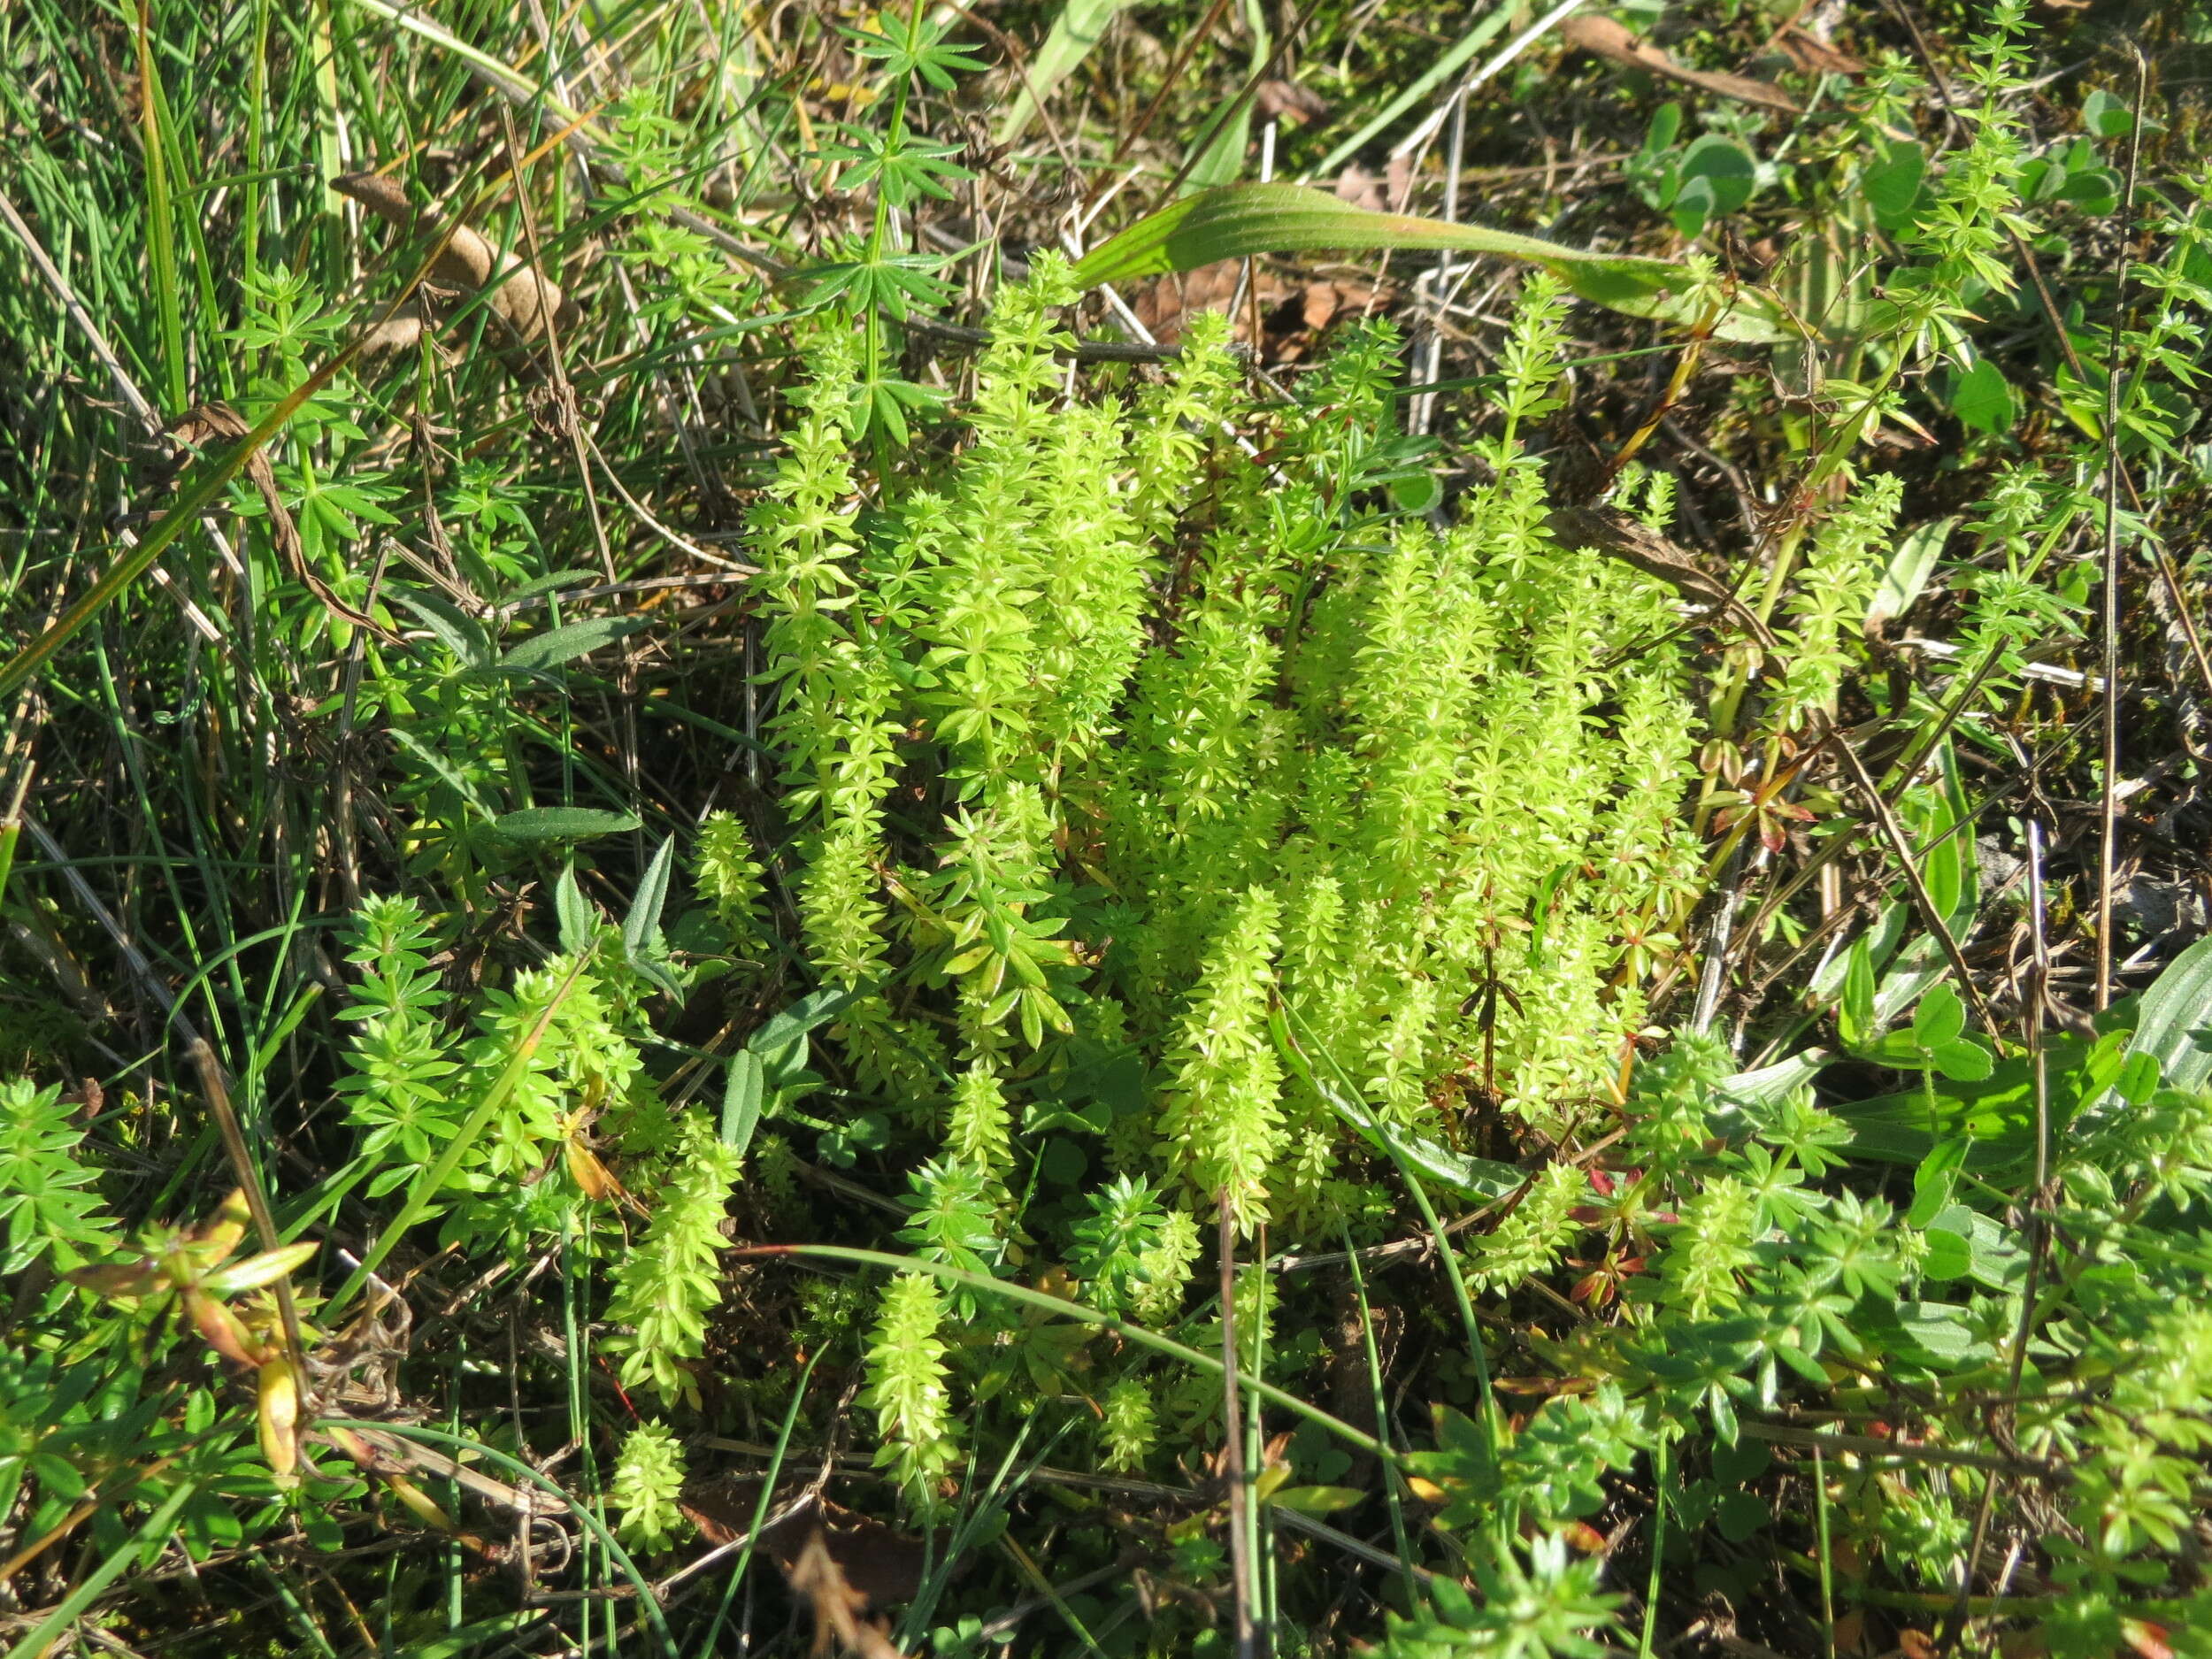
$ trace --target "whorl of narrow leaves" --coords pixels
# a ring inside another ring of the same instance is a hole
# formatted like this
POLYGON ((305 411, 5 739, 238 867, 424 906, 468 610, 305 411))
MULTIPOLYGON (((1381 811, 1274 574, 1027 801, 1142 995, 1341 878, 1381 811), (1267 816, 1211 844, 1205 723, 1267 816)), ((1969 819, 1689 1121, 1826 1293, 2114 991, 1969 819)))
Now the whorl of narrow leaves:
POLYGON ((1793 603, 1793 618, 1786 638, 1787 659, 1781 695, 1783 723, 1795 726, 1815 712, 1832 712, 1851 660, 1845 645, 1857 635, 1888 553, 1888 535, 1902 495, 1902 483, 1894 474, 1878 474, 1859 482, 1841 508, 1822 526, 1807 556, 1793 603))
POLYGON ((733 813, 716 810, 702 823, 695 855, 697 886, 734 941, 742 945, 757 942, 765 937, 765 919, 761 910, 764 873, 744 824, 733 813))
POLYGON ((378 895, 366 897, 350 922, 348 960, 363 970, 353 1000, 341 1016, 357 1026, 348 1045, 349 1072, 339 1079, 338 1093, 349 1102, 349 1121, 367 1130, 362 1150, 409 1167, 397 1177, 388 1170, 371 1180, 372 1194, 389 1188, 435 1157, 438 1148, 457 1130, 463 1108, 451 1080, 460 1067, 431 1010, 442 996, 436 972, 427 964, 439 941, 412 899, 378 895))
POLYGON ((1478 1287, 1509 1290, 1552 1268, 1576 1231, 1571 1212, 1589 1195, 1588 1177, 1572 1164, 1556 1164, 1545 1170, 1509 1215, 1479 1240, 1471 1255, 1469 1280, 1478 1287))
POLYGON ((88 1248, 96 1250, 104 1242, 104 1229, 96 1220, 101 1200, 92 1187, 97 1170, 79 1161, 74 1150, 86 1136, 73 1108, 61 1103, 59 1086, 36 1087, 27 1079, 0 1079, 0 1219, 5 1219, 4 1248, 0 1249, 0 1267, 11 1275, 21 1273, 50 1249, 58 1265, 66 1270, 82 1263, 88 1248))
POLYGON ((947 1155, 992 1175, 1002 1172, 1012 1158, 1009 1112, 1004 1090, 995 1064, 988 1059, 979 1059, 963 1072, 955 1086, 952 1109, 946 1136, 947 1155))
POLYGON ((1158 1425, 1150 1393, 1141 1379, 1132 1377, 1113 1383, 1105 1396, 1101 1432, 1104 1467, 1130 1473, 1141 1470, 1157 1440, 1158 1425))
POLYGON ((697 1400, 697 1386, 685 1365, 703 1353, 707 1317, 720 1302, 725 1288, 718 1262, 726 1206, 740 1169, 740 1158, 695 1118, 688 1123, 664 1186, 653 1195, 654 1210, 642 1239, 615 1264, 609 1318, 630 1329, 613 1341, 624 1356, 618 1376, 625 1387, 649 1386, 664 1400, 697 1400))
POLYGON ((1088 1217, 1075 1224, 1069 1266, 1084 1283, 1087 1303, 1110 1315, 1119 1315, 1149 1283, 1152 1270, 1165 1240, 1166 1218, 1149 1184, 1124 1175, 1087 1197, 1088 1217))
POLYGON ((1141 1268, 1131 1304, 1139 1320, 1152 1326, 1166 1326, 1177 1317, 1202 1248, 1199 1225, 1188 1210, 1179 1209, 1169 1211, 1162 1223, 1158 1241, 1141 1256, 1141 1268))
POLYGON ((1162 1153, 1202 1194, 1223 1194, 1239 1226, 1247 1231, 1266 1218, 1266 1175, 1282 1139, 1281 1064, 1266 1025, 1277 946, 1280 902, 1265 887, 1254 887, 1242 896, 1202 964, 1197 985, 1166 1058, 1171 1080, 1161 1114, 1162 1153))
POLYGON ((1756 1197, 1738 1180, 1727 1175, 1712 1175, 1684 1206, 1663 1261, 1661 1283, 1668 1303, 1695 1317, 1734 1306, 1740 1295, 1738 1274, 1751 1265, 1761 1220, 1756 1197))
POLYGON ((665 1548, 690 1525, 677 1506, 687 1474, 681 1445, 664 1424, 642 1421, 624 1438, 608 1493, 609 1506, 622 1511, 618 1534, 629 1546, 652 1554, 665 1548))
POLYGON ((890 1470, 923 1508, 934 1508, 939 1499, 934 1486, 955 1464, 958 1451, 948 1388, 947 1346, 939 1333, 946 1310, 933 1279, 906 1271, 894 1278, 884 1290, 868 1354, 868 1383, 864 1402, 876 1412, 882 1447, 876 1462, 890 1470))

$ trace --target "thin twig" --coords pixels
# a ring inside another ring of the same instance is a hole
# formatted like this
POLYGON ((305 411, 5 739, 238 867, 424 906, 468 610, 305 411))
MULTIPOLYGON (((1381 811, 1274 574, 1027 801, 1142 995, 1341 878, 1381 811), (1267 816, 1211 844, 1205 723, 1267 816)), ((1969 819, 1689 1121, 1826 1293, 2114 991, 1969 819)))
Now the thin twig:
MULTIPOLYGON (((2050 1142, 2050 1108, 2047 1061, 2042 1033, 2048 1003, 2050 971, 2045 895, 2042 823, 2032 814, 2026 823, 2027 858, 2032 958, 2023 1004, 2023 1034, 2032 1068, 2035 1138, 2032 1183, 2026 1217, 2029 1257, 2019 1319, 2009 1355, 2007 1395, 2016 1416, 2048 1237, 2045 1214, 2050 1142)), ((1998 1483, 1993 1478, 1984 1484, 1960 1577, 1957 1597, 1943 1632, 1947 1646, 1962 1635, 1969 1615, 1976 1565, 1980 1560, 1994 1510, 1998 1483)))
POLYGON ((1825 739, 1842 759, 1848 775, 1875 814, 1877 824, 1898 861, 1924 926, 1939 941, 1966 1000, 1970 1003, 1983 1029, 1994 1035, 1997 1028, 1993 1015, 1973 979, 1958 942, 1936 908, 1901 826, 1852 746, 1839 731, 1830 727, 1825 739))
POLYGON ((1225 1424, 1224 1466, 1229 1494, 1234 1652, 1237 1659, 1258 1659, 1257 1635, 1253 1616, 1254 1564, 1251 1554, 1252 1493, 1248 1479, 1243 1453, 1238 1380, 1239 1360, 1235 1310, 1235 1229, 1226 1187, 1217 1195, 1225 1424))
MULTIPOLYGON (((248 1148, 220 1067, 211 1048, 204 1039, 194 1039, 188 1051, 249 1209, 261 1252, 272 1254, 283 1246, 261 1173, 248 1148)), ((303 1337, 288 1272, 273 1281, 290 1363, 297 1386, 304 1393, 311 1389, 303 1337)))
MULTIPOLYGON (((2111 1002, 2119 749, 2121 585, 2118 518, 2121 352, 2125 319, 2129 253, 2124 230, 2116 254, 2116 288, 2108 331, 2103 428, 2104 509, 2101 559, 2102 774, 2101 782, 2094 1008, 2101 1013, 2111 1002)), ((2123 226, 2131 225, 2139 170, 2142 111, 2147 71, 2139 53, 2133 134, 2122 207, 2123 226)))

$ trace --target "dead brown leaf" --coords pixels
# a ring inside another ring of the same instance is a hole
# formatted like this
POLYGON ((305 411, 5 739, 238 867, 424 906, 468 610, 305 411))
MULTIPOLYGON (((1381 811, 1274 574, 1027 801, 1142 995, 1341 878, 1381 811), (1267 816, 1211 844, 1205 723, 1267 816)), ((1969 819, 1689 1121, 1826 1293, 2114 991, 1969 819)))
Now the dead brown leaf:
POLYGON ((1687 553, 1655 531, 1617 510, 1606 507, 1554 508, 1548 523, 1553 535, 1563 546, 1601 553, 1668 584, 1690 603, 1705 605, 1711 613, 1726 612, 1767 649, 1778 649, 1776 640, 1764 623, 1740 600, 1731 588, 1705 572, 1687 553))
MULTIPOLYGON (((366 613, 349 604, 306 560, 296 523, 284 504, 265 449, 257 448, 245 462, 245 475, 263 501, 276 549, 291 574, 303 584, 328 611, 388 643, 401 643, 400 636, 366 613)), ((204 403, 196 405, 168 425, 166 431, 179 442, 194 449, 203 449, 211 439, 234 443, 245 440, 251 429, 236 411, 221 403, 204 403)))
POLYGON ((794 1562, 783 1569, 792 1591, 808 1601, 815 1618, 814 1655, 827 1654, 833 1635, 841 1651, 867 1659, 904 1659, 880 1627, 860 1617, 868 1599, 850 1585, 818 1529, 811 1532, 794 1562))
POLYGON ((1255 93, 1255 110, 1261 119, 1286 119, 1299 127, 1325 117, 1332 108, 1331 102, 1316 91, 1293 81, 1273 79, 1263 81, 1255 93))
MULTIPOLYGON (((814 1493, 803 1495, 779 1516, 772 1508, 759 1546, 787 1577, 794 1573, 809 1547, 818 1540, 848 1586, 860 1598, 860 1610, 872 1611, 910 1601, 919 1590, 927 1555, 921 1542, 886 1524, 845 1508, 814 1493)), ((751 1521, 762 1483, 756 1478, 695 1480, 685 1486, 679 1506, 709 1543, 718 1547, 741 1538, 751 1521)))
MULTIPOLYGON (((1310 357, 1323 334, 1338 317, 1370 307, 1378 295, 1368 283, 1344 277, 1301 279, 1256 263, 1233 321, 1233 337, 1254 347, 1262 362, 1281 365, 1310 357), (1256 317, 1259 338, 1253 338, 1256 317)), ((1156 341, 1171 344, 1181 338, 1191 318, 1203 311, 1226 311, 1238 296, 1241 261, 1229 260, 1202 266, 1186 273, 1161 277, 1136 292, 1131 310, 1156 341)))
POLYGON ((434 322, 419 299, 411 297, 380 319, 360 341, 363 357, 374 357, 412 349, 434 322))
POLYGON ((487 290, 487 304, 520 342, 534 343, 552 326, 569 323, 577 314, 575 305, 548 276, 512 253, 497 250, 478 232, 432 209, 415 208, 397 180, 379 173, 357 173, 337 177, 331 188, 369 209, 411 239, 435 240, 439 245, 430 273, 435 280, 472 291, 487 290))
POLYGON ((1341 305, 1342 296, 1335 285, 1323 280, 1307 284, 1301 304, 1300 316, 1305 327, 1317 332, 1326 327, 1341 305))
POLYGON ((1333 187, 1333 194, 1340 200, 1363 210, 1379 212, 1387 211, 1388 204, 1381 179, 1354 163, 1347 166, 1339 176, 1333 187))
POLYGON ((1569 45, 1722 96, 1786 113, 1800 113, 1799 106, 1778 88, 1767 82, 1739 75, 1697 70, 1678 63, 1667 51, 1647 42, 1613 19, 1586 14, 1571 18, 1560 27, 1560 34, 1569 45))
POLYGON ((1781 30, 1774 43, 1787 55, 1801 71, 1809 73, 1830 73, 1853 76, 1864 73, 1865 64, 1838 49, 1800 25, 1793 24, 1781 30))

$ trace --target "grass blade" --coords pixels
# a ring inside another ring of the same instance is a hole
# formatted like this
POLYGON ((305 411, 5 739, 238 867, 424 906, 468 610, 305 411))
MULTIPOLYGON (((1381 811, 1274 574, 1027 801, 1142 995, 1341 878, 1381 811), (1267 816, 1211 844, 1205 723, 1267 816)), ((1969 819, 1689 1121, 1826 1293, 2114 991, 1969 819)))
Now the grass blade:
POLYGON ((995 135, 995 143, 1006 146, 1018 139, 1038 113, 1043 101, 1089 56, 1115 17, 1133 0, 1064 0, 1047 38, 1029 61, 1023 87, 995 135))
POLYGON ((0 668, 0 697, 12 694, 42 669, 64 645, 144 574, 185 529, 214 506, 230 482, 282 427, 350 361, 359 349, 357 341, 322 365, 278 403, 228 453, 204 466, 140 540, 37 638, 0 668))

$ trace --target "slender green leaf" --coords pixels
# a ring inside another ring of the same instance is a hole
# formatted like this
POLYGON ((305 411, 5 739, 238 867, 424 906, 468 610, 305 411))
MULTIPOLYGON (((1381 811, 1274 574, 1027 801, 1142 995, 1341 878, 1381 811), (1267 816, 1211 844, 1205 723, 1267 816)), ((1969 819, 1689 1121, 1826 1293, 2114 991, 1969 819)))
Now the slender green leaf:
POLYGON ((1901 537, 1886 566, 1880 583, 1867 607, 1865 626, 1870 629, 1906 612, 1920 595, 1958 518, 1955 515, 1915 526, 1901 537))
POLYGON ((634 814, 572 807, 527 808, 502 815, 490 826, 496 833, 512 840, 526 841, 584 840, 636 830, 641 822, 634 814))
POLYGON ((762 1115, 765 1094, 765 1073, 760 1056, 749 1048, 740 1051, 730 1058, 720 1128, 720 1139, 741 1156, 748 1148, 762 1115))
POLYGON ((648 625, 642 618, 611 617, 589 618, 554 628, 516 645, 501 658, 499 668, 509 672, 541 672, 592 653, 643 629, 648 625))
POLYGON ((755 1053, 765 1056, 772 1055, 828 1021, 859 999, 856 992, 839 987, 828 987, 813 992, 775 1014, 755 1033, 746 1046, 755 1053))
POLYGON ((1313 1516, 1325 1515, 1353 1508, 1365 1502, 1371 1494, 1362 1488, 1319 1485, 1284 1487, 1273 1493, 1266 1501, 1276 1507, 1313 1516))
POLYGON ((2127 1053, 2149 1056, 2157 1062, 2163 1082, 2170 1087, 2192 1091, 2202 1088, 2212 1075, 2212 939, 2194 943, 2175 958, 2142 996, 2139 1020, 2127 1053))
POLYGON ((1515 1166, 1494 1161, 1463 1156, 1440 1145, 1386 1125, 1361 1101, 1334 1081, 1319 1074, 1291 1037, 1279 1012, 1270 1018, 1270 1029, 1279 1054, 1323 1102, 1346 1120, 1377 1152, 1463 1197, 1484 1202, 1511 1196, 1526 1184, 1527 1175, 1515 1166))
POLYGON ((1089 56, 1115 17, 1133 0, 1064 0, 1046 38, 1028 61, 1015 103, 999 126, 994 141, 1000 145, 1012 144, 1037 115, 1042 102, 1089 56))
POLYGON ((1076 280, 1084 287, 1186 271, 1224 259, 1276 253, 1422 249, 1486 254, 1531 263, 1553 273, 1578 296, 1615 311, 1687 326, 1709 326, 1721 338, 1755 343, 1793 338, 1778 300, 1763 290, 1740 286, 1728 296, 1701 290, 1690 267, 1650 257, 1590 253, 1511 232, 1355 207, 1323 191, 1300 185, 1272 183, 1228 186, 1199 193, 1155 211, 1091 252, 1075 269, 1076 280))
POLYGON ((556 885, 555 895, 558 939, 563 951, 572 954, 583 949, 594 933, 596 918, 581 892, 572 865, 565 868, 556 885))
POLYGON ((441 596, 391 584, 381 590, 383 597, 413 613, 461 664, 473 672, 490 668, 495 660, 495 647, 481 626, 441 596))
POLYGON ((661 940, 661 918, 669 890, 674 843, 673 836, 664 839, 649 861, 622 926, 625 947, 633 958, 655 949, 661 940))

